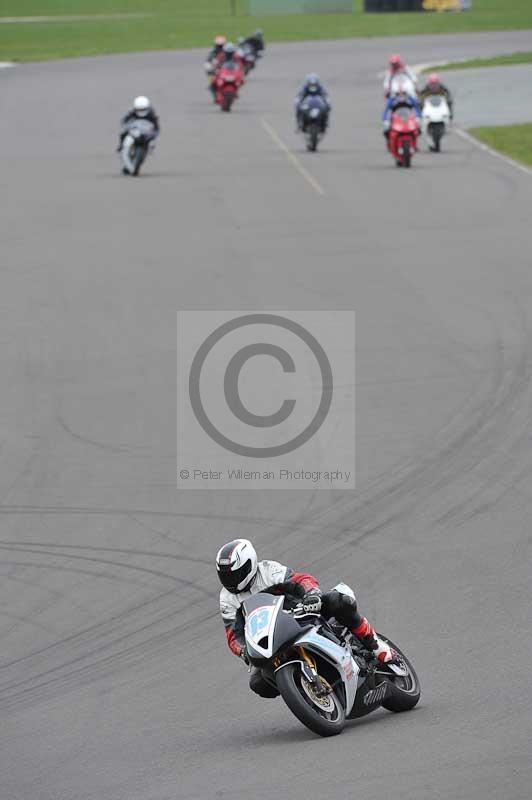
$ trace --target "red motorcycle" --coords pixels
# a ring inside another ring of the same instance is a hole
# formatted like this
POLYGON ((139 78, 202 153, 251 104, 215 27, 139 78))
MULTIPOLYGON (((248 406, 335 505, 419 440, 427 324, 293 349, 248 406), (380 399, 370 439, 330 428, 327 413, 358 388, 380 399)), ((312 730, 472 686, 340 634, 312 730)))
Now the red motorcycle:
POLYGON ((391 122, 388 139, 388 148, 395 160, 398 167, 410 168, 413 154, 417 151, 417 140, 420 133, 420 124, 418 118, 413 110, 407 107, 401 107, 392 112, 391 122))
POLYGON ((244 82, 242 71, 235 63, 231 64, 223 64, 217 74, 215 82, 216 90, 216 102, 220 107, 222 111, 229 112, 233 103, 238 98, 238 91, 244 82))

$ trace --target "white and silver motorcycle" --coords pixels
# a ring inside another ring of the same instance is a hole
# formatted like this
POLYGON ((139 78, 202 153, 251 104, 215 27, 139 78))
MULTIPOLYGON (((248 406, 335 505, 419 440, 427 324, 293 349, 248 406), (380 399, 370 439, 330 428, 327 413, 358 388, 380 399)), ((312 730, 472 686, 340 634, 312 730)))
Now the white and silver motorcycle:
MULTIPOLYGON (((419 680, 411 663, 398 647, 380 634, 396 651, 397 657, 391 664, 380 663, 368 649, 345 628, 334 620, 327 620, 320 615, 305 613, 300 604, 290 606, 289 598, 272 595, 266 590, 247 599, 242 606, 245 619, 244 629, 247 652, 251 665, 260 669, 263 678, 277 688, 289 709, 304 725, 318 735, 329 736, 340 733, 348 719, 364 716, 381 706, 391 711, 397 712, 409 710, 417 704, 420 696, 419 680)), ((354 598, 353 590, 341 582, 335 589, 354 598)))
POLYGON ((440 95, 429 95, 424 102, 422 112, 422 117, 423 131, 432 142, 430 149, 434 152, 440 152, 442 139, 449 127, 451 118, 449 105, 445 97, 440 95))
POLYGON ((120 152, 123 169, 123 173, 137 176, 141 166, 149 152, 150 146, 156 135, 155 126, 150 120, 142 119, 134 119, 128 126, 126 134, 123 140, 120 152))

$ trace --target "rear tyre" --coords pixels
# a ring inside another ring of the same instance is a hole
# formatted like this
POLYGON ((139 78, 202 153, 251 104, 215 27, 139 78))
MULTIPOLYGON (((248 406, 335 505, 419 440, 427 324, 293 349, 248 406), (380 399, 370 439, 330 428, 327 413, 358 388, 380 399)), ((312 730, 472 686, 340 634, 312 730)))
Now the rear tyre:
POLYGON ((339 734, 345 726, 345 711, 338 697, 334 691, 322 699, 313 696, 311 685, 307 682, 301 671, 300 666, 296 663, 290 663, 280 669, 275 675, 277 686, 286 704, 299 721, 309 729, 320 736, 326 737, 339 734))
POLYGON ((399 658, 400 664, 405 667, 408 673, 406 676, 396 676, 390 671, 389 683, 392 685, 392 693, 389 698, 382 703, 383 707, 390 711, 397 713, 410 710, 416 706, 419 701, 421 692, 419 680, 416 672, 411 662, 393 642, 379 633, 380 638, 387 642, 396 652, 399 658))

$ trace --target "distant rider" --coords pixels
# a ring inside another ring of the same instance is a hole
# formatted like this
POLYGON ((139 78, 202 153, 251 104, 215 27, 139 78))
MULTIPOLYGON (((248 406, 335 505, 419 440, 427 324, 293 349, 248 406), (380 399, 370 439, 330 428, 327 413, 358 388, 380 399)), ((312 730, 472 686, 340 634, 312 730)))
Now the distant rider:
POLYGON ((220 69, 225 68, 237 71, 237 78, 235 82, 237 88, 244 83, 243 59, 239 55, 235 46, 232 42, 229 42, 224 45, 223 52, 223 57, 220 65, 220 69))
POLYGON ((144 96, 137 96, 133 102, 133 106, 121 120, 121 128, 119 145, 117 149, 120 150, 124 139, 132 122, 136 119, 144 119, 153 123, 155 130, 154 140, 159 135, 160 129, 159 119, 148 98, 144 96))
POLYGON ((428 75, 426 84, 419 94, 421 106, 429 96, 436 95, 445 97, 449 107, 451 119, 453 119, 453 98, 451 93, 447 86, 442 83, 440 77, 437 73, 432 73, 428 75))
POLYGON ((242 45, 238 45, 238 39, 236 47, 231 41, 224 46, 224 57, 221 64, 232 62, 245 74, 245 54, 242 45))
POLYGON ((223 48, 226 43, 226 37, 222 35, 217 35, 214 40, 213 45, 206 58, 206 62, 215 65, 216 63, 220 63, 223 58, 223 48))
POLYGON ((411 85, 413 90, 417 92, 418 84, 418 80, 417 76, 409 66, 403 62, 402 56, 396 54, 391 54, 388 61, 389 66, 386 72, 383 85, 385 96, 387 99, 392 91, 392 85, 394 81, 402 76, 406 78, 411 85))
MULTIPOLYGON (((224 545, 218 552, 216 559, 217 572, 223 588, 220 593, 220 609, 229 648, 237 656, 249 663, 245 643, 242 603, 252 595, 267 590, 274 594, 284 595, 296 602, 301 602, 305 611, 321 614, 327 618, 334 617, 345 626, 382 662, 391 662, 396 654, 376 633, 370 622, 358 613, 356 600, 335 590, 325 593, 320 590, 317 579, 309 573, 297 572, 275 561, 267 560, 259 561, 254 547, 248 539, 237 539, 224 545)), ((263 697, 275 697, 280 693, 263 675, 261 669, 255 668, 251 675, 249 684, 252 691, 263 697)))
POLYGON ((319 96, 325 101, 327 111, 324 122, 324 130, 328 127, 329 114, 332 108, 328 93, 321 81, 319 77, 316 73, 309 73, 305 78, 303 83, 295 98, 294 103, 296 114, 296 131, 302 130, 303 124, 303 115, 302 106, 306 98, 319 96))
POLYGON ((383 133, 388 141, 389 136, 392 114, 400 108, 411 108, 415 113, 417 118, 419 131, 421 128, 421 108, 416 98, 409 94, 400 87, 400 91, 395 95, 389 97, 382 115, 383 133))
POLYGON ((237 49, 232 42, 227 42, 223 48, 223 55, 220 62, 220 66, 224 65, 233 64, 237 66, 241 66, 238 62, 237 49))
POLYGON ((254 33, 244 39, 242 43, 243 45, 247 44, 251 46, 257 56, 261 55, 265 48, 265 45, 263 36, 263 32, 261 29, 257 29, 254 33))
POLYGON ((224 47, 226 43, 226 37, 222 35, 217 35, 214 40, 213 46, 209 52, 205 64, 205 69, 207 73, 209 82, 207 87, 211 92, 214 99, 216 94, 216 89, 215 84, 216 74, 224 58, 224 47))

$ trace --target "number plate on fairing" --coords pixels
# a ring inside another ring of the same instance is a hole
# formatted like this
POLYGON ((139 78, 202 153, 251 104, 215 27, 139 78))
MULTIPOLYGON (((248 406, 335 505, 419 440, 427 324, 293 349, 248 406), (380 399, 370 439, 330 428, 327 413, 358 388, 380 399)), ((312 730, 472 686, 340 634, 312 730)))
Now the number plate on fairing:
POLYGON ((278 602, 273 605, 261 606, 253 610, 246 619, 245 626, 245 635, 246 639, 258 653, 267 658, 272 655, 273 634, 275 626, 276 619, 283 602, 283 598, 279 598, 278 602))

